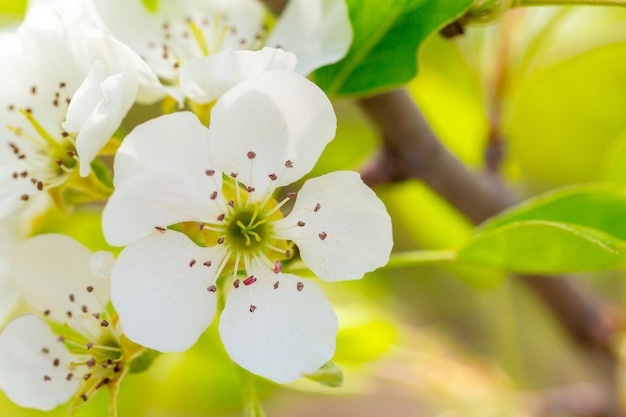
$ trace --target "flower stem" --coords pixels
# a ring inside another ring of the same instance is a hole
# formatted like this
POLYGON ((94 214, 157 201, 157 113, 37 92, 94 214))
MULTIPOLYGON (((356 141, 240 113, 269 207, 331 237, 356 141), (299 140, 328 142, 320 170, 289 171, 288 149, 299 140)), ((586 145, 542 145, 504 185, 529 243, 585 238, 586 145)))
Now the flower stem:
POLYGON ((546 6, 569 6, 573 5, 580 6, 613 6, 626 7, 626 0, 514 0, 512 7, 546 6))
POLYGON ((386 268, 392 268, 412 266, 426 263, 430 263, 450 261, 454 260, 456 254, 455 251, 449 250, 420 250, 416 251, 404 252, 392 254, 386 268))
POLYGON ((256 391, 254 378, 252 374, 246 370, 242 369, 244 386, 244 413, 245 417, 266 417, 262 409, 261 404, 257 395, 256 391))

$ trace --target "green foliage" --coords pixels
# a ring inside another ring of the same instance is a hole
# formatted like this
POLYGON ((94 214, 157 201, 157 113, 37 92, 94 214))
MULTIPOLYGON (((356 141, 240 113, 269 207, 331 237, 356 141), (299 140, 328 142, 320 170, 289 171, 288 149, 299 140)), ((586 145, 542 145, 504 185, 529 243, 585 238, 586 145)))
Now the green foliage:
POLYGON ((407 83, 418 73, 416 55, 420 46, 429 35, 461 14, 471 6, 473 0, 347 0, 350 16, 353 27, 354 39, 351 48, 346 56, 338 63, 322 68, 315 72, 315 81, 330 95, 358 96, 370 94, 407 83))
POLYGON ((587 227, 570 224, 532 220, 511 223, 478 234, 457 252, 456 260, 473 264, 496 267, 515 272, 547 274, 580 271, 603 270, 620 268, 626 265, 626 243, 609 235, 587 227))
POLYGON ((484 231, 491 230, 513 222, 536 220, 569 223, 596 229, 620 239, 626 241, 626 190, 623 186, 612 184, 593 184, 588 185, 569 187, 545 194, 527 201, 484 223, 481 228, 484 231))

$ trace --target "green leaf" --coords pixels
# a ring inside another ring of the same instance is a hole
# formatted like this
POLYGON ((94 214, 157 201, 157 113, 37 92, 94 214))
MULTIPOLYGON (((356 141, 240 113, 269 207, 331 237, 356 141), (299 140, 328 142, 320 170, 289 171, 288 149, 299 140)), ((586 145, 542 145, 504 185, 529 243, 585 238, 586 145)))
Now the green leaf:
POLYGON ((353 43, 346 57, 337 63, 321 68, 314 73, 315 82, 330 95, 347 95, 352 96, 369 94, 408 83, 417 73, 417 51, 421 44, 429 35, 460 15, 472 5, 473 0, 347 0, 354 36, 353 43))
POLYGON ((529 200, 490 219, 480 227, 484 231, 500 227, 508 223, 531 220, 536 220, 574 224, 595 229, 611 235, 626 242, 626 186, 614 184, 589 184, 591 185, 574 186, 560 189, 529 200))
POLYGON ((557 273, 615 269, 624 267, 626 263, 626 243, 612 236, 584 226, 552 222, 531 220, 509 223, 502 226, 486 230, 478 234, 457 252, 456 260, 476 265, 500 268, 511 272, 552 274, 557 273))
POLYGON ((329 361, 320 368, 319 370, 312 374, 307 375, 306 378, 318 382, 323 385, 329 387, 341 387, 343 384, 343 372, 340 367, 339 367, 331 361, 329 361))

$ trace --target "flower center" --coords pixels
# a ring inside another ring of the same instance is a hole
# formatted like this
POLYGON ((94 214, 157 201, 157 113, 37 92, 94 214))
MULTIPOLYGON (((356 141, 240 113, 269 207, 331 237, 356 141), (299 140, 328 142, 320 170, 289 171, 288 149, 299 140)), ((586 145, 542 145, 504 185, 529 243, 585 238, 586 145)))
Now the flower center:
POLYGON ((259 215, 259 209, 256 205, 254 208, 250 207, 244 208, 240 210, 235 209, 232 215, 227 218, 227 226, 225 232, 225 240, 232 250, 245 253, 255 253, 264 249, 271 234, 271 226, 263 215, 259 215))

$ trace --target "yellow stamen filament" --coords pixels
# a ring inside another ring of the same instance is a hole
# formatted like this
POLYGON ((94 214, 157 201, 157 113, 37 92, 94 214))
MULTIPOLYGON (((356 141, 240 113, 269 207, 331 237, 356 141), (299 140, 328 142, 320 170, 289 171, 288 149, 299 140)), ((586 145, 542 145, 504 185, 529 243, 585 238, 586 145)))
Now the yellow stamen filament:
POLYGON ((203 56, 209 56, 209 49, 207 44, 202 29, 192 22, 188 22, 189 26, 196 42, 200 48, 203 56))

